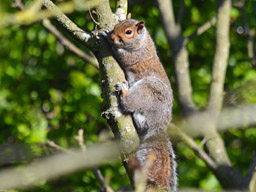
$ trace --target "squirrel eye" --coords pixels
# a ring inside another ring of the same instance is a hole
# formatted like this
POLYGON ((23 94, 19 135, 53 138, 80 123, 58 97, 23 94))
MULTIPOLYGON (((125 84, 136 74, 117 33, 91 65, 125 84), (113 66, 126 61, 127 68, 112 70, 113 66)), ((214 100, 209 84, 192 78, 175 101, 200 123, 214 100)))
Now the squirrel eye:
POLYGON ((130 35, 132 34, 132 30, 129 30, 125 31, 125 34, 130 35))

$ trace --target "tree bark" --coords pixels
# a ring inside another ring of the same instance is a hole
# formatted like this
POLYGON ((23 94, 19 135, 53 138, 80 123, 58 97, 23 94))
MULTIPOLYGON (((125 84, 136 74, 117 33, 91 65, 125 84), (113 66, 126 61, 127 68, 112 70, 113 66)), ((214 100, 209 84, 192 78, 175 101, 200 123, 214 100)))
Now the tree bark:
MULTIPOLYGON (((118 100, 118 96, 115 90, 115 85, 119 82, 125 81, 124 73, 114 58, 111 48, 108 43, 107 39, 104 35, 104 32, 111 30, 120 19, 123 19, 123 15, 127 13, 127 0, 117 1, 118 12, 123 14, 116 15, 112 13, 109 2, 108 0, 102 1, 99 5, 95 6, 95 13, 97 16, 97 29, 92 33, 87 33, 80 29, 66 16, 49 0, 43 0, 44 5, 50 10, 54 11, 57 16, 57 21, 61 23, 71 34, 94 53, 98 61, 101 78, 102 95, 103 99, 102 110, 103 110, 102 115, 106 119, 112 130, 116 138, 119 139, 121 148, 121 153, 124 165, 126 165, 128 161, 134 154, 139 144, 139 138, 135 129, 131 116, 122 114, 122 112, 119 108, 118 100), (123 12, 119 11, 123 8, 123 12)), ((131 182, 133 173, 125 166, 131 182)))

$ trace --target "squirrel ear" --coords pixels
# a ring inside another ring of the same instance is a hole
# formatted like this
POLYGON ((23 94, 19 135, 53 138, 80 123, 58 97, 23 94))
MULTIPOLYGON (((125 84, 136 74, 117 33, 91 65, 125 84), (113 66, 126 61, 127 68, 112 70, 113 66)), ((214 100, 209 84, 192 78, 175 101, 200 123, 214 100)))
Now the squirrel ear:
POLYGON ((128 13, 126 20, 127 19, 131 19, 131 13, 128 13))
POLYGON ((136 25, 137 29, 137 33, 141 33, 141 32, 145 25, 145 22, 143 21, 139 21, 136 25))

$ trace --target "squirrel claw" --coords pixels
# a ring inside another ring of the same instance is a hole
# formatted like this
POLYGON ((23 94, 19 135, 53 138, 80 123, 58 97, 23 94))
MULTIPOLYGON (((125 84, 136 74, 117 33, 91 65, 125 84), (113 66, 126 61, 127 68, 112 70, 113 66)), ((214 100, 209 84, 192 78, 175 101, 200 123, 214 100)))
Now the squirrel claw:
POLYGON ((128 82, 126 81, 122 82, 120 82, 115 85, 115 88, 116 92, 124 97, 128 91, 128 82))
POLYGON ((103 35, 104 37, 108 37, 111 32, 111 30, 110 29, 106 29, 99 34, 103 35))

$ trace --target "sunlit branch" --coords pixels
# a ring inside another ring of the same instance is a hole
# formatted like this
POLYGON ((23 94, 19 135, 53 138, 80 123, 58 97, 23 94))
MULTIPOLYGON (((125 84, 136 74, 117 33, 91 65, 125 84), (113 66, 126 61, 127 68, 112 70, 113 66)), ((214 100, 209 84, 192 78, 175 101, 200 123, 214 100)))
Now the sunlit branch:
MULTIPOLYGON (((8 26, 17 24, 22 25, 28 25, 35 22, 41 21, 42 19, 51 17, 56 16, 55 13, 52 12, 47 10, 37 10, 39 4, 38 3, 34 3, 35 7, 33 6, 28 7, 28 8, 23 10, 16 13, 4 15, 0 22, 0 28, 3 28, 8 26)), ((59 5, 59 10, 60 10, 64 13, 70 13, 74 11, 74 7, 72 2, 66 2, 59 5)), ((42 1, 37 1, 40 2, 42 1)))
POLYGON ((44 19, 42 23, 45 28, 47 29, 60 40, 61 43, 65 46, 71 51, 81 58, 85 61, 88 62, 93 66, 98 69, 98 63, 95 57, 89 55, 84 52, 76 46, 63 35, 60 32, 54 25, 52 25, 49 19, 44 19))
POLYGON ((231 6, 231 0, 219 0, 218 5, 217 14, 216 19, 217 17, 216 26, 216 45, 213 65, 212 70, 212 82, 211 80, 209 99, 208 103, 207 110, 214 112, 217 118, 218 113, 221 109, 222 107, 223 95, 224 79, 225 81, 226 70, 228 63, 229 52, 230 42, 229 38, 230 22, 230 14, 227 14, 230 12, 231 6))
POLYGON ((39 159, 35 162, 27 165, 18 167, 5 169, 0 172, 0 189, 15 189, 34 186, 34 185, 39 184, 40 181, 52 179, 64 175, 72 173, 70 172, 80 171, 83 169, 91 168, 112 161, 116 160, 119 155, 119 145, 114 142, 109 142, 107 143, 99 144, 87 148, 86 152, 82 152, 81 150, 73 150, 67 153, 66 151, 61 153, 56 154, 43 159, 39 159))
MULTIPOLYGON (((110 186, 106 183, 104 178, 100 170, 96 167, 92 168, 92 170, 96 178, 99 182, 102 188, 103 188, 107 191, 105 192, 113 192, 113 191, 110 186)), ((75 138, 77 141, 82 151, 84 152, 86 151, 86 147, 84 143, 84 131, 83 129, 79 129, 78 132, 78 134, 75 138)))
POLYGON ((116 5, 116 9, 115 14, 117 21, 124 20, 126 19, 127 10, 128 6, 128 4, 127 0, 117 0, 116 5))
MULTIPOLYGON (((223 109, 220 113, 218 118, 215 123, 216 123, 216 129, 221 132, 249 127, 255 126, 256 124, 256 105, 246 105, 248 106, 231 107, 223 109)), ((207 126, 210 122, 214 122, 214 117, 212 116, 207 112, 203 112, 199 113, 198 111, 198 113, 189 117, 181 119, 178 119, 172 123, 176 124, 175 125, 171 125, 168 131, 171 136, 173 135, 176 136, 176 131, 181 130, 191 137, 194 138, 203 136, 203 133, 209 131, 207 126)))
POLYGON ((173 60, 175 68, 175 75, 178 94, 178 100, 182 110, 183 114, 188 115, 197 111, 192 96, 192 92, 191 79, 189 71, 189 67, 188 52, 186 48, 183 43, 184 39, 182 35, 182 30, 180 26, 175 23, 175 20, 173 8, 172 1, 168 0, 156 0, 159 10, 164 30, 167 38, 172 50, 173 60))
MULTIPOLYGON (((87 54, 80 49, 76 46, 63 35, 60 32, 54 25, 52 25, 49 19, 43 19, 42 21, 42 25, 54 35, 58 38, 60 42, 74 53, 85 61, 88 62, 94 66, 94 67, 98 69, 98 63, 96 59, 94 57, 87 54)), ((26 9, 25 8, 23 4, 20 0, 14 0, 15 4, 15 6, 22 10, 26 9)))
POLYGON ((178 134, 188 146, 192 148, 197 155, 198 153, 198 155, 211 169, 215 169, 217 168, 217 164, 209 157, 207 153, 202 150, 196 143, 193 139, 184 133, 180 131, 178 134))
POLYGON ((53 13, 59 23, 61 23, 65 29, 67 29, 69 32, 73 34, 73 36, 77 38, 83 42, 87 42, 91 37, 92 36, 88 33, 87 33, 81 29, 65 15, 52 1, 48 0, 43 0, 43 5, 49 10, 53 13))
POLYGON ((75 154, 70 150, 66 149, 58 145, 53 141, 48 140, 46 143, 51 147, 56 149, 57 150, 67 153, 71 154, 75 154))
POLYGON ((214 16, 214 17, 202 25, 193 33, 192 34, 185 38, 184 43, 185 44, 187 44, 189 40, 190 40, 195 37, 200 35, 207 31, 207 30, 215 24, 216 24, 216 16, 214 16))

